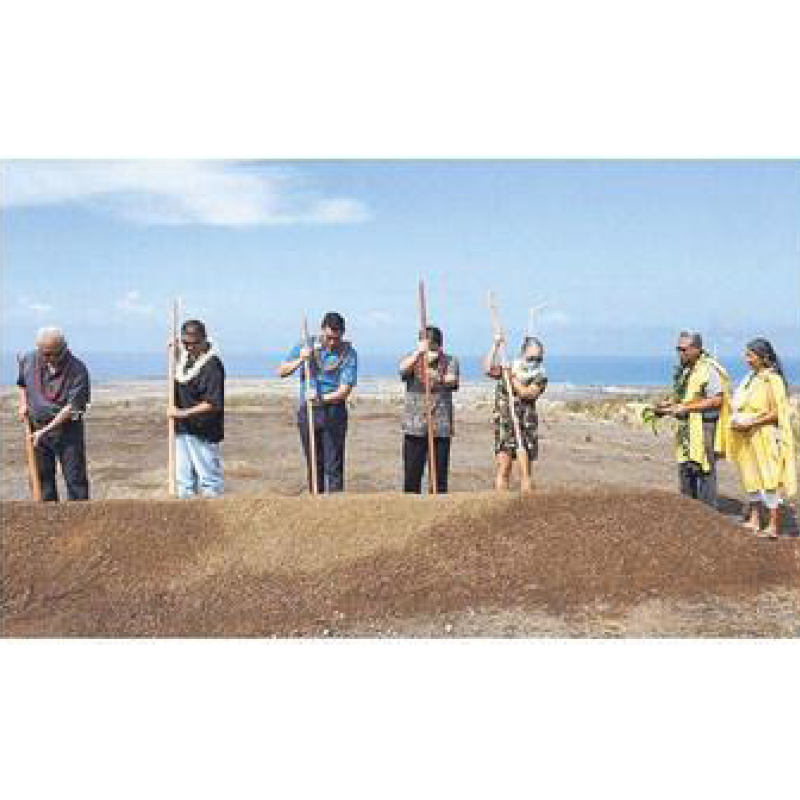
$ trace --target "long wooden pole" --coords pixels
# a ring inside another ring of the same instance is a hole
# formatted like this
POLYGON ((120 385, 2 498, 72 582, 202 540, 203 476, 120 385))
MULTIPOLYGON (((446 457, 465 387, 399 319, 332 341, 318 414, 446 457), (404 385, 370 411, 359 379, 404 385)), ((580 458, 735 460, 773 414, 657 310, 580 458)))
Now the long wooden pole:
MULTIPOLYGON (((525 491, 530 490, 530 465, 527 451, 524 446, 519 419, 516 410, 514 401, 515 395, 511 378, 511 367, 508 360, 505 342, 504 340, 499 352, 501 369, 508 399, 509 410, 515 437, 515 449, 520 468, 521 482, 521 488, 525 491)), ((488 302, 491 318, 493 337, 502 336, 505 340, 505 334, 502 327, 493 294, 489 291, 488 302)))
POLYGON ((540 313, 548 307, 548 303, 543 303, 533 307, 529 308, 529 312, 527 332, 527 336, 530 337, 534 336, 534 323, 535 315, 540 313))
MULTIPOLYGON (((41 483, 37 465, 35 450, 32 439, 33 427, 29 409, 28 408, 24 422, 25 430, 25 447, 28 478, 32 499, 37 502, 42 500, 41 483)), ((22 357, 18 355, 17 359, 20 367, 20 373, 22 366, 22 357)), ((26 397, 26 407, 27 405, 27 389, 24 389, 26 397)))
MULTIPOLYGON (((430 379, 428 369, 427 352, 420 355, 422 376, 425 395, 425 402, 428 448, 428 479, 429 493, 434 495, 438 493, 437 471, 432 409, 432 401, 430 379)), ((419 286, 420 342, 427 338, 427 313, 425 289, 424 282, 420 279, 419 286)))
MULTIPOLYGON (((170 338, 168 348, 168 372, 167 391, 168 407, 171 411, 175 405, 174 395, 175 391, 175 382, 177 351, 178 309, 178 300, 173 300, 171 312, 170 329, 170 338)), ((172 417, 168 417, 168 493, 172 497, 177 496, 176 479, 175 423, 172 417)))
MULTIPOLYGON (((309 396, 312 383, 311 368, 311 358, 309 358, 304 366, 305 374, 305 391, 309 446, 308 449, 310 464, 311 490, 312 495, 318 495, 318 477, 314 417, 313 413, 314 409, 313 399, 309 396)), ((303 338, 303 343, 305 347, 312 347, 309 339, 307 319, 308 318, 304 317, 302 334, 303 338)))

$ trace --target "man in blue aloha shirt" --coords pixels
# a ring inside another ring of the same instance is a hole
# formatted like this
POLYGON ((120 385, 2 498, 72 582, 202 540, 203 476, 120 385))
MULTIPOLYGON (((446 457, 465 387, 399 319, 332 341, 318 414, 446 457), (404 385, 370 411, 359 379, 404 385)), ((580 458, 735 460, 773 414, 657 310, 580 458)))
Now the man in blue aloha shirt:
POLYGON ((309 373, 317 468, 317 488, 319 493, 344 491, 345 442, 348 422, 347 401, 357 382, 357 353, 350 343, 344 340, 345 320, 338 312, 329 312, 323 317, 320 335, 309 342, 297 343, 277 370, 282 379, 299 370, 300 388, 297 422, 307 466, 309 490, 311 487, 311 469, 309 449, 306 385, 306 369, 309 373))

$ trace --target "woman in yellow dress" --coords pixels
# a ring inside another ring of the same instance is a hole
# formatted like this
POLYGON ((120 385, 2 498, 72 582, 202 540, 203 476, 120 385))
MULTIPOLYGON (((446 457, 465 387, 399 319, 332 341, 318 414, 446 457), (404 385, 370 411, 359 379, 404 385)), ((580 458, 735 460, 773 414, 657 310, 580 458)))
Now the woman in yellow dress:
POLYGON ((745 359, 751 371, 744 379, 733 396, 732 405, 731 428, 728 456, 737 466, 750 505, 747 527, 763 538, 777 538, 780 534, 780 505, 797 494, 797 473, 794 438, 791 425, 787 386, 780 362, 770 342, 762 338, 757 338, 748 344, 745 351, 745 359), (769 526, 760 532, 760 508, 761 503, 769 510, 769 526))

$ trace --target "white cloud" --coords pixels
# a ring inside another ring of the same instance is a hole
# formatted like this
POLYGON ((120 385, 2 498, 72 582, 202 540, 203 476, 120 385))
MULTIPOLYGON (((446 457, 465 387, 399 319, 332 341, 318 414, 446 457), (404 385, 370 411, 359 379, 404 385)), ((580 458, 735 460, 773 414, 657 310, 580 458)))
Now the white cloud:
POLYGON ((51 313, 53 309, 52 305, 31 300, 25 296, 18 298, 18 307, 23 311, 30 315, 37 317, 43 317, 51 313))
POLYGON ((80 204, 137 224, 193 224, 235 226, 312 223, 351 223, 365 221, 369 215, 365 205, 356 199, 322 197, 308 189, 298 174, 258 165, 216 161, 198 162, 142 161, 113 161, 57 162, 51 161, 11 162, 6 165, 1 204, 6 208, 63 204, 80 204))
POLYGON ((116 301, 115 307, 124 313, 142 316, 152 316, 154 312, 154 306, 141 302, 141 295, 139 291, 131 290, 126 293, 122 299, 116 301))

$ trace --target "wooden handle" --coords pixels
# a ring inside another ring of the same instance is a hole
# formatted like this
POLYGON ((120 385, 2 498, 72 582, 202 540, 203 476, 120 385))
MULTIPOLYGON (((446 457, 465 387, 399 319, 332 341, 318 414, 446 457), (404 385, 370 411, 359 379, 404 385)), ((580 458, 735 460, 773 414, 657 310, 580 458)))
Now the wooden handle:
MULTIPOLYGON (((41 483, 37 463, 35 449, 31 437, 33 433, 33 426, 30 417, 27 415, 24 421, 26 461, 28 476, 28 480, 32 499, 38 502, 42 500, 41 483)), ((18 354, 17 358, 20 374, 22 371, 22 357, 18 354)), ((27 407, 27 389, 24 389, 26 402, 27 407)))
MULTIPOLYGON (((318 495, 318 475, 316 453, 315 431, 313 413, 313 403, 308 397, 308 393, 311 386, 311 364, 310 359, 304 366, 307 420, 309 444, 308 448, 310 467, 310 491, 312 495, 318 495)), ((307 318, 303 318, 303 329, 302 333, 304 346, 309 346, 309 340, 307 318)))
POLYGON ((491 290, 488 294, 488 300, 487 302, 490 313, 490 318, 492 333, 492 337, 502 336, 504 341, 497 351, 499 358, 501 368, 506 369, 508 365, 508 359, 505 338, 505 334, 499 316, 496 301, 491 290))
MULTIPOLYGON (((420 355, 424 389, 428 448, 428 479, 429 493, 434 495, 438 493, 437 469, 433 425, 431 390, 427 359, 425 354, 420 355)), ((420 280, 419 285, 420 340, 421 341, 427 337, 427 310, 424 281, 420 280)))
MULTIPOLYGON (((515 396, 511 379, 511 368, 508 360, 505 341, 498 352, 503 378, 506 388, 510 413, 515 440, 515 449, 520 465, 520 470, 524 481, 527 481, 529 470, 529 463, 522 437, 521 428, 514 401, 515 396)), ((493 293, 489 291, 488 300, 493 336, 504 335, 496 302, 493 293)))
POLYGON ((29 483, 32 499, 37 502, 42 500, 41 483, 38 470, 35 449, 31 437, 33 431, 33 427, 30 419, 28 418, 25 423, 26 457, 29 483))
MULTIPOLYGON (((176 345, 178 322, 178 301, 174 300, 172 305, 170 329, 170 341, 167 349, 168 365, 167 397, 168 409, 172 409, 175 404, 174 400, 176 365, 177 352, 176 345)), ((172 497, 177 496, 176 477, 175 427, 175 420, 168 416, 168 494, 172 497)))

